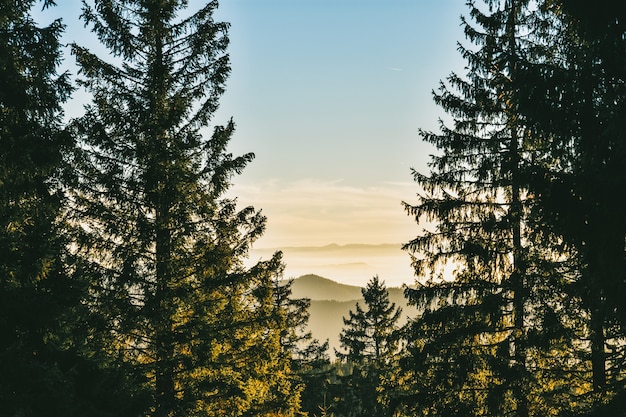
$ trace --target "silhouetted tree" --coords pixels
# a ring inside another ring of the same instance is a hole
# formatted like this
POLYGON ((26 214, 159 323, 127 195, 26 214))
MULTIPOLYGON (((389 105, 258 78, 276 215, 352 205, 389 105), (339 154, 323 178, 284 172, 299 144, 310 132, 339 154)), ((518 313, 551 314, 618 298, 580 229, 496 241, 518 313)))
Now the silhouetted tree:
POLYGON ((569 394, 553 389, 565 381, 564 376, 548 381, 539 364, 547 362, 558 336, 548 334, 550 321, 559 329, 563 328, 557 313, 564 300, 563 280, 556 264, 562 255, 558 250, 558 239, 548 230, 542 230, 535 209, 537 202, 529 191, 527 173, 534 160, 545 154, 519 106, 527 87, 520 76, 520 61, 537 59, 549 19, 532 2, 517 0, 502 1, 468 2, 473 24, 463 19, 464 32, 475 48, 458 47, 466 61, 468 73, 465 79, 453 73, 434 95, 435 102, 453 117, 452 126, 441 123, 440 133, 422 132, 423 139, 435 145, 439 152, 431 158, 429 175, 413 172, 420 187, 417 205, 406 204, 407 212, 419 221, 433 221, 435 225, 404 246, 412 253, 416 274, 420 279, 417 289, 406 289, 409 299, 425 311, 407 327, 408 355, 403 361, 406 378, 417 382, 404 402, 410 411, 451 415, 512 414, 523 417, 558 409, 556 405, 543 403, 536 394, 563 396, 569 394), (451 263, 456 267, 453 279, 437 276, 437 270, 451 263))
MULTIPOLYGON (((40 415, 69 415, 73 413, 75 392, 68 368, 76 359, 70 352, 72 326, 69 311, 77 306, 80 295, 79 287, 69 279, 63 264, 64 244, 59 228, 63 196, 59 183, 62 167, 62 151, 70 142, 61 133, 62 105, 72 91, 66 74, 58 74, 58 65, 61 58, 59 39, 64 28, 59 19, 46 26, 37 26, 29 13, 38 1, 3 2, 0 6, 0 405, 3 414, 27 416, 40 415)), ((44 8, 50 6, 51 1, 41 2, 44 8)))
POLYGON ((285 410, 272 410, 271 403, 277 401, 275 356, 280 354, 279 332, 270 325, 274 310, 273 283, 282 270, 280 253, 247 269, 242 263, 252 242, 264 232, 265 218, 250 206, 238 211, 235 200, 224 196, 233 175, 239 174, 254 155, 233 156, 226 151, 235 123, 214 127, 208 138, 202 130, 209 126, 229 72, 227 24, 212 20, 218 1, 209 1, 194 13, 182 13, 187 1, 95 0, 93 7, 84 1, 82 17, 113 56, 101 58, 77 44, 72 47, 82 73, 81 85, 94 96, 84 115, 71 125, 81 144, 72 161, 78 172, 78 182, 71 195, 74 228, 74 247, 81 273, 92 278, 90 309, 101 319, 93 337, 119 359, 118 364, 128 370, 151 396, 145 412, 156 417, 180 415, 227 415, 268 414, 285 410))
MULTIPOLYGON (((0 402, 3 416, 78 416, 110 413, 121 417, 136 413, 136 405, 126 394, 125 377, 94 359, 92 347, 85 344, 89 326, 85 324, 88 313, 82 302, 87 288, 82 276, 72 274, 72 262, 68 252, 63 215, 64 203, 65 161, 63 156, 72 146, 71 138, 62 131, 62 105, 72 91, 67 74, 57 72, 61 57, 59 40, 64 27, 59 19, 42 28, 33 21, 29 11, 39 3, 34 1, 4 2, 0 6, 0 402)), ((42 7, 49 7, 54 3, 46 0, 42 7)))
POLYGON ((344 317, 344 327, 340 335, 340 341, 343 352, 336 352, 338 358, 352 365, 352 372, 340 379, 344 387, 343 397, 338 405, 338 414, 349 416, 391 415, 389 410, 379 401, 381 382, 387 373, 391 371, 398 347, 398 322, 402 310, 389 300, 389 296, 385 286, 376 275, 368 283, 366 287, 361 290, 364 298, 365 310, 357 303, 354 311, 350 310, 348 319, 344 317))
POLYGON ((625 11, 623 6, 608 7, 577 1, 546 1, 543 7, 554 16, 552 28, 552 54, 546 53, 543 62, 524 62, 525 83, 529 86, 521 107, 532 127, 544 140, 541 145, 546 149, 546 158, 534 165, 530 188, 540 202, 545 226, 553 229, 577 255, 580 274, 571 295, 581 300, 582 308, 587 311, 591 352, 592 382, 598 403, 604 402, 606 396, 619 382, 624 354, 617 341, 623 334, 625 311, 621 300, 624 288, 626 222, 620 205, 613 196, 626 191, 626 178, 623 167, 626 162, 625 137, 620 131, 624 128, 623 113, 626 95, 624 84, 626 78, 624 28, 625 11))

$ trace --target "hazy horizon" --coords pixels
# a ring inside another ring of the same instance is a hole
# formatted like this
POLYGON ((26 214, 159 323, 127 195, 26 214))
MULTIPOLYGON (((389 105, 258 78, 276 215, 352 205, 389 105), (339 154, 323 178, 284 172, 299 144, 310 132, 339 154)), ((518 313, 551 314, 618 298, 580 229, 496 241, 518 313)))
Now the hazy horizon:
POLYGON ((374 275, 378 275, 381 281, 384 281, 387 287, 400 287, 404 284, 410 285, 414 283, 414 278, 408 253, 401 251, 401 243, 366 244, 356 243, 340 245, 332 242, 326 245, 314 246, 258 247, 254 247, 250 252, 250 261, 254 262, 260 259, 268 259, 276 250, 282 250, 285 264, 284 278, 297 278, 304 275, 311 274, 318 275, 342 284, 364 287, 374 275))

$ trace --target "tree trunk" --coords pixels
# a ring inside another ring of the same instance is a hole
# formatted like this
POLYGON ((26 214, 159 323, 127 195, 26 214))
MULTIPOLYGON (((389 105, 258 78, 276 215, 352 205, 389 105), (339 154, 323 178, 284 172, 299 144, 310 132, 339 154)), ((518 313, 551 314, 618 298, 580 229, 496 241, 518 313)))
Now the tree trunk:
MULTIPOLYGON (((514 349, 513 358, 513 394, 517 406, 516 413, 517 417, 529 417, 528 404, 525 387, 527 380, 525 334, 525 306, 526 290, 525 286, 526 264, 522 241, 522 206, 519 175, 520 165, 520 152, 518 126, 514 115, 516 111, 514 97, 515 93, 514 86, 511 86, 511 100, 508 109, 510 113, 507 122, 511 131, 510 148, 510 171, 511 189, 510 216, 512 227, 512 239, 513 271, 510 277, 510 282, 513 293, 513 323, 514 327, 513 336, 514 349)), ((516 0, 509 0, 509 11, 506 28, 508 42, 509 64, 508 62, 509 76, 514 81, 516 77, 516 37, 517 19, 520 6, 516 0)))
POLYGON ((591 341, 592 380, 594 391, 598 393, 604 392, 606 387, 606 360, 605 345, 604 322, 604 318, 601 305, 602 301, 600 296, 599 291, 594 291, 593 298, 593 304, 590 321, 591 341))
POLYGON ((153 66, 153 93, 151 106, 152 128, 153 133, 152 138, 155 150, 152 171, 155 176, 154 181, 156 188, 152 190, 156 209, 155 230, 156 274, 156 283, 155 304, 160 309, 154 313, 155 345, 156 352, 155 375, 155 417, 170 417, 175 407, 174 348, 172 315, 174 306, 171 293, 169 289, 172 281, 172 242, 171 229, 172 225, 171 210, 175 198, 170 182, 169 168, 170 162, 168 138, 164 120, 167 116, 166 73, 163 51, 163 39, 160 34, 163 30, 163 23, 160 18, 159 6, 155 5, 157 10, 153 10, 155 35, 155 58, 153 66))

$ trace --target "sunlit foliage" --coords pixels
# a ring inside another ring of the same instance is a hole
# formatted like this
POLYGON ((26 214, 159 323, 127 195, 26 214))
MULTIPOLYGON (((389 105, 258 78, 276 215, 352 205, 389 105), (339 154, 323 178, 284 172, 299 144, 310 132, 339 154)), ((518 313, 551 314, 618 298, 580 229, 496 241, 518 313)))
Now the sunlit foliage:
POLYGON ((82 17, 111 54, 101 58, 78 44, 71 47, 81 69, 79 84, 92 94, 93 102, 86 107, 85 115, 70 124, 80 146, 72 161, 79 177, 71 193, 74 247, 81 273, 91 277, 90 308, 102 321, 96 337, 138 381, 137 385, 150 397, 145 412, 152 416, 237 415, 283 412, 281 396, 291 394, 288 371, 278 360, 280 330, 271 323, 274 312, 273 282, 282 274, 280 253, 247 269, 243 263, 251 244, 264 232, 265 218, 251 207, 237 208, 235 200, 224 196, 233 175, 239 174, 254 155, 232 156, 226 149, 235 127, 232 121, 207 131, 229 72, 227 24, 212 20, 218 2, 208 1, 198 10, 188 14, 185 1, 98 1, 84 3, 82 17))

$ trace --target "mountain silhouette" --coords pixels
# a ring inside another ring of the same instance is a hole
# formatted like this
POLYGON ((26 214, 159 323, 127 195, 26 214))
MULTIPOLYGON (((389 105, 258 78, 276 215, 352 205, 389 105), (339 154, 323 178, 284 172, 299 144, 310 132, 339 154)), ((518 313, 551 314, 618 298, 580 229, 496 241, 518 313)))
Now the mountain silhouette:
POLYGON ((414 271, 411 265, 410 257, 401 248, 402 244, 347 244, 341 245, 334 243, 322 246, 292 246, 277 248, 253 248, 250 253, 250 262, 261 259, 268 259, 279 249, 283 254, 283 260, 286 266, 284 273, 285 278, 295 278, 313 274, 322 277, 327 277, 340 282, 356 285, 365 285, 363 281, 377 275, 386 282, 388 286, 400 286, 404 283, 411 284, 415 281, 414 271))
POLYGON ((292 285, 292 294, 294 298, 307 298, 314 300, 353 301, 362 298, 361 288, 356 286, 341 284, 329 279, 313 274, 307 274, 295 279, 292 285))
MULTIPOLYGON (((314 274, 307 274, 294 279, 292 285, 292 298, 307 298, 311 300, 311 305, 309 311, 310 315, 308 327, 314 337, 322 342, 328 339, 329 343, 329 354, 334 358, 334 349, 340 349, 339 336, 344 325, 343 318, 349 316, 349 310, 354 311, 357 301, 361 307, 365 309, 365 303, 362 296, 361 287, 343 284, 334 281, 314 274)), ((402 288, 387 288, 390 301, 403 309, 400 324, 406 323, 407 319, 417 316, 417 309, 412 306, 408 306, 407 301, 404 297, 402 288)))

